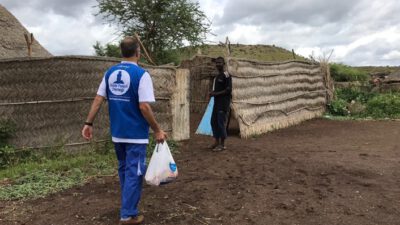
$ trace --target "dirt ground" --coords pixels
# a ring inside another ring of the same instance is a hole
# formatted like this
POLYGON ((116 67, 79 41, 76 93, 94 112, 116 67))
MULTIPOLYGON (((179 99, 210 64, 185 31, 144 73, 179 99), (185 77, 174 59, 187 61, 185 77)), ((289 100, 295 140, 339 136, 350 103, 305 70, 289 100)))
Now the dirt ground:
MULTIPOLYGON (((400 122, 388 121, 333 121, 317 119, 293 127, 243 141, 234 134, 230 137, 227 143, 229 149, 223 152, 216 153, 204 148, 212 141, 210 137, 193 135, 191 140, 183 143, 179 154, 175 156, 180 175, 176 182, 160 187, 145 186, 140 209, 145 216, 146 224, 204 224, 252 224, 281 225, 286 224, 317 225, 370 225, 374 224, 391 225, 400 224, 400 122)), ((81 187, 77 187, 42 199, 23 202, 0 202, 0 224, 5 225, 17 224, 48 225, 118 224, 119 192, 117 177, 103 177, 95 180, 81 187)))

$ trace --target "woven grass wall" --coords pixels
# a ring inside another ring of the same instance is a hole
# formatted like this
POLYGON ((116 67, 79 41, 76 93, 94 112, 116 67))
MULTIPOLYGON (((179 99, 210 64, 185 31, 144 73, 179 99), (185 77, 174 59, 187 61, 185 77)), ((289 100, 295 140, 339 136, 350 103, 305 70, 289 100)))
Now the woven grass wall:
POLYGON ((212 83, 213 79, 217 74, 217 69, 216 71, 215 64, 210 60, 213 58, 206 56, 202 56, 196 55, 192 59, 183 61, 181 65, 182 68, 190 69, 190 111, 193 113, 203 113, 208 103, 207 98, 210 91, 212 87, 212 83))
POLYGON ((306 120, 320 116, 324 113, 327 100, 327 82, 324 73, 319 64, 312 64, 307 62, 293 61, 274 63, 259 62, 239 59, 230 58, 227 63, 228 69, 233 78, 233 91, 232 108, 235 116, 239 123, 241 137, 247 137, 264 133, 269 131, 294 125, 306 120))
MULTIPOLYGON (((0 119, 13 121, 17 126, 17 133, 10 143, 18 148, 27 147, 39 148, 44 146, 65 145, 80 145, 84 143, 80 133, 81 128, 105 71, 109 67, 119 62, 118 59, 91 57, 78 57, 25 58, 0 60, 0 119)), ((179 70, 173 67, 146 67, 152 77, 157 101, 153 106, 153 110, 163 129, 169 132, 171 137, 178 140, 189 139, 189 125, 176 122, 180 116, 187 116, 189 111, 188 94, 188 80, 184 77, 188 76, 188 70, 179 70)), ((106 103, 102 108, 96 119, 94 127, 94 134, 97 140, 103 140, 108 139, 109 129, 108 130, 109 121, 106 103)))

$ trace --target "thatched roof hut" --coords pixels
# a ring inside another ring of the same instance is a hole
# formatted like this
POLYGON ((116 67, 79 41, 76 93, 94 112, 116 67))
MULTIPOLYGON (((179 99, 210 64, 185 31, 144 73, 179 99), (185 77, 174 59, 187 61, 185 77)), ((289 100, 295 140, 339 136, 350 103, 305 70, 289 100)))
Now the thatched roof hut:
POLYGON ((397 71, 390 74, 382 79, 375 79, 374 82, 377 86, 376 88, 381 92, 399 92, 400 90, 400 71, 397 71))
POLYGON ((392 73, 387 76, 388 77, 384 79, 385 82, 394 83, 400 83, 400 71, 395 71, 397 72, 392 73))
MULTIPOLYGON (((27 29, 18 21, 16 17, 11 14, 6 8, 0 5, 0 58, 27 57, 28 55, 28 49, 24 35, 29 33, 27 29)), ((52 55, 35 40, 32 46, 32 56, 37 57, 45 57, 52 55)))

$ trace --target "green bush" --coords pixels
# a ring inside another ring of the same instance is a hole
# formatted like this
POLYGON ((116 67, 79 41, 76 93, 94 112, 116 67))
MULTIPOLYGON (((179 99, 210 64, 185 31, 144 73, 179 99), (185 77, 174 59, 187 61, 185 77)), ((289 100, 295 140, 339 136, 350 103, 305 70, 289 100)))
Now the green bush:
POLYGON ((157 52, 154 57, 157 59, 158 59, 158 65, 161 65, 170 63, 174 63, 174 65, 179 65, 181 61, 180 59, 179 50, 173 49, 174 50, 169 50, 162 52, 157 52))
POLYGON ((338 116, 345 116, 349 115, 348 109, 347 108, 347 104, 348 104, 345 100, 341 99, 335 99, 328 105, 328 109, 330 114, 338 116))
POLYGON ((369 100, 366 105, 366 116, 370 116, 374 118, 400 118, 400 95, 391 93, 389 94, 381 94, 377 95, 369 100))
POLYGON ((331 115, 342 116, 352 116, 364 118, 366 117, 379 118, 400 118, 400 93, 389 93, 385 94, 373 92, 369 92, 368 90, 363 90, 358 87, 352 87, 348 88, 340 88, 335 90, 335 100, 331 102, 328 106, 328 111, 331 115))
POLYGON ((8 142, 9 138, 11 138, 14 134, 16 130, 16 124, 9 120, 0 120, 0 147, 1 147, 5 146, 8 142))
POLYGON ((353 101, 359 102, 363 104, 367 103, 369 99, 370 99, 377 95, 377 93, 370 92, 362 90, 358 87, 351 87, 347 88, 339 88, 335 90, 335 94, 337 98, 337 99, 341 99, 344 100, 349 103, 353 101))
POLYGON ((367 81, 369 77, 368 73, 365 72, 351 67, 346 65, 340 64, 331 64, 330 67, 330 72, 332 77, 335 81, 342 82, 346 82, 359 81, 364 82, 362 81, 367 81))
POLYGON ((121 54, 120 47, 116 44, 109 43, 103 46, 100 42, 96 41, 96 43, 93 47, 97 56, 103 56, 112 57, 121 58, 121 54))
POLYGON ((26 149, 15 150, 14 148, 6 145, 7 146, 4 146, 0 147, 0 169, 1 169, 14 165, 27 162, 29 161, 38 160, 39 157, 30 150, 26 149))

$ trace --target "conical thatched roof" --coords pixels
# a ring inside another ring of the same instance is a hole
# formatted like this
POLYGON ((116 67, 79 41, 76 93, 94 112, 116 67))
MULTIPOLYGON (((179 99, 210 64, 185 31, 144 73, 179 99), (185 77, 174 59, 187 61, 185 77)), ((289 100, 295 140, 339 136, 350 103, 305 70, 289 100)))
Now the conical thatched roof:
MULTIPOLYGON (((28 56, 27 46, 24 35, 29 33, 25 27, 4 7, 0 4, 0 59, 4 58, 23 57, 28 56)), ((32 56, 37 57, 42 57, 51 56, 51 54, 45 49, 35 40, 34 44, 32 46, 32 56)))
POLYGON ((388 75, 388 77, 384 80, 387 81, 393 81, 400 82, 400 71, 395 71, 397 72, 394 72, 388 75))

